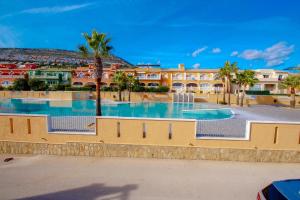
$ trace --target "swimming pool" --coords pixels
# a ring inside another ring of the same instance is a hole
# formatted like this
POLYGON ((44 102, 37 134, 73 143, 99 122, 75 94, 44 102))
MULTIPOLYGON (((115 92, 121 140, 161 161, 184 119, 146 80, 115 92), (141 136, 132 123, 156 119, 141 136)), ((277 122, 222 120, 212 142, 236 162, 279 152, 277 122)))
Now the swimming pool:
MULTIPOLYGON (((142 103, 130 103, 108 104, 102 104, 102 112, 103 116, 133 117, 144 118, 173 118, 205 120, 223 119, 232 117, 232 113, 230 109, 210 109, 199 103, 177 103, 146 102, 142 103)), ((93 100, 75 100, 71 101, 61 100, 51 100, 53 101, 36 99, 0 99, 0 113, 8 113, 31 114, 44 114, 52 116, 95 116, 95 110, 96 102, 93 100)))

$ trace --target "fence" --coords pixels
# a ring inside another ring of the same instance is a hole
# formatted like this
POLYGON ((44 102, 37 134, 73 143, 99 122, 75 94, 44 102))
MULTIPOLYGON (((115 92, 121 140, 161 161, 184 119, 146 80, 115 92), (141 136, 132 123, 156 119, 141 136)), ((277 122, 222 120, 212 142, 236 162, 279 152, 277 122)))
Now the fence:
POLYGON ((60 117, 49 117, 48 120, 48 128, 50 132, 95 132, 96 122, 96 117, 94 116, 62 116, 60 117))

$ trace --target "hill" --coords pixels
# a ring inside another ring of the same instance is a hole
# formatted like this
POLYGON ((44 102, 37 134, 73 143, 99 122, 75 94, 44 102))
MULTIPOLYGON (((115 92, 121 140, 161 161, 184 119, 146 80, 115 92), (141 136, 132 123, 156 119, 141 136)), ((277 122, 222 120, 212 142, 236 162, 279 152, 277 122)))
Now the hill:
MULTIPOLYGON (((0 48, 0 62, 5 62, 19 64, 23 64, 27 62, 36 63, 42 66, 59 66, 74 67, 94 62, 93 61, 92 57, 88 58, 83 58, 79 52, 66 50, 56 49, 45 49, 23 48, 0 48)), ((116 63, 120 64, 125 67, 130 67, 133 65, 123 59, 113 55, 108 58, 103 58, 105 67, 112 63, 116 63)))

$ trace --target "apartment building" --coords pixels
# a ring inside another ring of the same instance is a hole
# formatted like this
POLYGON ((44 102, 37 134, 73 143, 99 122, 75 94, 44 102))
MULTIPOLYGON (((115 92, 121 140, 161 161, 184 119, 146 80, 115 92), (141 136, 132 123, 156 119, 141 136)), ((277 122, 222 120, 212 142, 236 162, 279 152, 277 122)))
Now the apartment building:
POLYGON ((13 83, 16 79, 25 78, 25 77, 28 73, 29 70, 36 69, 37 67, 37 65, 33 64, 26 64, 18 66, 15 64, 9 64, 3 63, 5 64, 0 64, 0 85, 3 87, 8 87, 13 85, 13 83))
MULTIPOLYGON (((185 69, 184 64, 179 64, 177 68, 170 68, 166 69, 149 65, 139 66, 135 68, 120 69, 118 65, 113 65, 109 68, 104 68, 104 70, 101 84, 104 86, 114 86, 113 79, 112 81, 113 76, 116 71, 123 71, 128 75, 136 76, 142 86, 149 87, 168 86, 172 92, 191 92, 207 94, 219 93, 223 92, 223 83, 218 77, 218 69, 185 69)), ((247 89, 254 90, 269 90, 271 94, 286 93, 287 91, 279 88, 280 81, 287 77, 289 72, 270 69, 258 69, 254 70, 259 81, 256 85, 247 89)), ((93 65, 88 67, 79 67, 74 71, 72 79, 72 85, 80 87, 85 86, 95 86, 95 73, 93 65)), ((236 88, 233 84, 232 88, 233 93, 236 88)))
MULTIPOLYGON (((185 69, 183 64, 181 64, 175 69, 166 69, 154 67, 148 65, 140 66, 136 68, 120 69, 117 65, 113 65, 109 68, 104 68, 103 72, 102 81, 102 86, 115 86, 112 80, 113 76, 116 71, 124 71, 125 74, 134 76, 138 79, 142 86, 149 87, 168 86, 171 91, 182 92, 212 93, 214 93, 221 90, 222 86, 222 82, 217 77, 218 70, 193 70, 185 69)), ((72 81, 72 86, 78 87, 87 86, 95 86, 95 70, 93 66, 87 67, 79 67, 75 69, 73 74, 72 81)))
POLYGON ((282 94, 287 92, 286 90, 282 89, 279 87, 280 81, 287 77, 289 74, 288 72, 284 71, 269 69, 258 69, 253 71, 257 72, 256 73, 256 77, 259 81, 256 85, 249 89, 253 90, 257 90, 261 91, 266 90, 270 91, 270 93, 275 94, 282 94))
POLYGON ((69 84, 71 83, 72 75, 72 70, 68 69, 64 69, 46 68, 37 68, 39 69, 30 70, 28 71, 28 75, 30 79, 38 79, 45 82, 46 84, 50 86, 58 84, 69 84))

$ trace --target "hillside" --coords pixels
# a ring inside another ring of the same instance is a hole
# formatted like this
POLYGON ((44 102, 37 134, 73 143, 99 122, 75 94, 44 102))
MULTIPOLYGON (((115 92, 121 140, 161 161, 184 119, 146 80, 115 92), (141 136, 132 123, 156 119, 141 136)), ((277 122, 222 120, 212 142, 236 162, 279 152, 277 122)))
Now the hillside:
MULTIPOLYGON (((75 67, 81 65, 85 65, 94 62, 92 58, 85 59, 79 52, 65 50, 55 49, 42 49, 20 48, 0 48, 0 62, 5 62, 23 64, 27 62, 36 63, 42 66, 70 66, 75 67)), ((112 63, 118 63, 124 66, 129 67, 133 65, 123 59, 113 55, 111 57, 103 59, 106 66, 112 63)))

